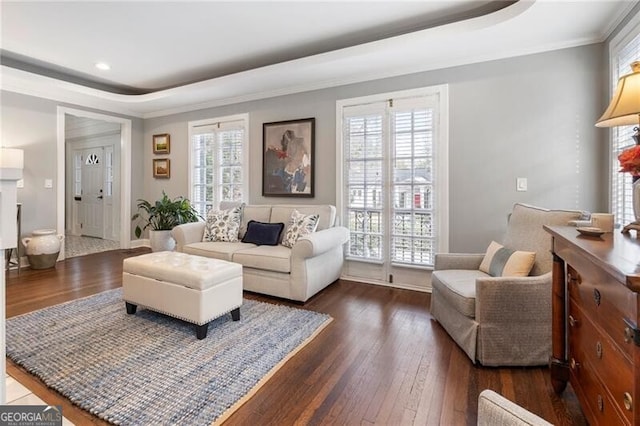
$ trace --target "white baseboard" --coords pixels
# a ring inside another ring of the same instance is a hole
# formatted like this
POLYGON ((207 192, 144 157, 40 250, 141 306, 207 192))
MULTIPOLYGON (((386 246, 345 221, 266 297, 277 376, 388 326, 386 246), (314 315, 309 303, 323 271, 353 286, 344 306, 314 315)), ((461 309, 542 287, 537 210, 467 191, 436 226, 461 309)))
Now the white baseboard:
POLYGON ((388 282, 370 279, 365 279, 361 277, 357 277, 351 276, 343 275, 339 278, 349 281, 352 281, 382 286, 401 289, 416 291, 420 292, 431 293, 432 291, 431 287, 426 288, 426 287, 417 286, 409 284, 401 283, 388 283, 388 282))
POLYGON ((132 240, 130 244, 130 246, 133 250, 133 248, 145 247, 150 248, 150 243, 149 239, 140 239, 136 240, 132 240))

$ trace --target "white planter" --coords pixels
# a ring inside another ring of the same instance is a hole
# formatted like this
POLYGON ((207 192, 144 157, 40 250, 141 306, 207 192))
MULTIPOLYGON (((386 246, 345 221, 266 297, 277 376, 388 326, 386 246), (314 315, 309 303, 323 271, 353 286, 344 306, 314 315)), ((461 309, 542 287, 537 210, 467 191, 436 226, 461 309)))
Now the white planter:
POLYGON ((173 251, 175 248, 175 241, 171 235, 171 230, 161 231, 156 231, 150 230, 149 235, 150 245, 153 252, 166 251, 173 251))
POLYGON ((32 231, 32 237, 26 237, 22 239, 29 262, 32 269, 44 269, 54 267, 56 263, 61 247, 61 243, 65 235, 56 235, 56 229, 42 229, 32 231))

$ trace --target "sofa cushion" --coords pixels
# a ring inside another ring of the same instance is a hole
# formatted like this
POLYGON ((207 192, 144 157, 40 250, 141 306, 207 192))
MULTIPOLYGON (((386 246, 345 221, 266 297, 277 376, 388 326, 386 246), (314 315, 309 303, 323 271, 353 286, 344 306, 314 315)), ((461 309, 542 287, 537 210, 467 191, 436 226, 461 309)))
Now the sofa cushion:
POLYGON ((438 290, 439 292, 457 311, 470 318, 475 318, 476 279, 482 277, 488 277, 489 275, 478 270, 440 270, 432 272, 432 286, 438 290))
POLYGON ((504 247, 493 240, 488 248, 480 266, 479 270, 488 274, 494 277, 521 277, 528 276, 535 261, 536 252, 532 252, 518 251, 504 247))
POLYGON ((256 246, 252 248, 245 249, 234 252, 232 256, 233 262, 239 263, 246 267, 264 270, 286 273, 291 273, 291 249, 279 245, 277 246, 256 246))
POLYGON ((336 218, 336 208, 332 205, 273 205, 271 212, 271 218, 267 221, 274 223, 281 222, 285 223, 285 233, 286 233, 289 220, 293 211, 296 210, 301 213, 307 215, 314 214, 318 214, 319 218, 317 230, 323 230, 334 226, 336 218))
POLYGON ((198 242, 185 245, 183 248, 184 253, 219 259, 223 260, 232 261, 233 252, 249 248, 255 247, 257 245, 239 242, 232 243, 228 242, 198 242))
POLYGON ((238 237, 242 215, 243 205, 225 210, 211 210, 208 212, 202 241, 209 242, 219 241, 228 242, 238 242, 238 237))
POLYGON ((300 213, 294 209, 289 220, 287 229, 281 243, 286 247, 292 248, 300 237, 311 234, 317 229, 319 216, 318 214, 305 215, 300 213))
POLYGON ((242 239, 242 242, 251 243, 258 245, 268 245, 272 246, 277 245, 280 240, 281 235, 284 228, 284 223, 267 223, 250 220, 245 234, 242 239))
POLYGON ((245 236, 248 226, 249 221, 253 220, 259 222, 267 223, 275 221, 270 221, 271 215, 271 205, 247 205, 244 209, 240 229, 240 238, 243 238, 245 236))

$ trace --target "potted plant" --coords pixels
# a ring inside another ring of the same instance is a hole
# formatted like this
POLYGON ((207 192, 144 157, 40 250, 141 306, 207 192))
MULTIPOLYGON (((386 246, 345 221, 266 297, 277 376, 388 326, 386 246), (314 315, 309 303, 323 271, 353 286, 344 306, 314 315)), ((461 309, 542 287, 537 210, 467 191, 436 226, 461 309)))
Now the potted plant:
POLYGON ((137 206, 138 210, 132 217, 132 221, 138 220, 139 222, 135 229, 135 234, 138 239, 142 234, 143 230, 149 228, 149 237, 152 251, 174 250, 175 242, 169 232, 176 226, 185 223, 198 221, 201 217, 192 205, 189 200, 181 196, 172 199, 171 200, 163 190, 161 199, 153 203, 139 198, 137 206))

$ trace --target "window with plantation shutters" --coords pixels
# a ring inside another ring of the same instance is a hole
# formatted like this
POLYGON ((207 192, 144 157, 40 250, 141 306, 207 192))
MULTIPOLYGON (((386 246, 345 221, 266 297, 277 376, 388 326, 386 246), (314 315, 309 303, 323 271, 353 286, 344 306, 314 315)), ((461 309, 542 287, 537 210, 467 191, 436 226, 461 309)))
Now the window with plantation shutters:
POLYGON ((382 197, 383 185, 383 176, 382 165, 383 161, 382 132, 383 115, 379 113, 372 113, 346 117, 345 148, 346 191, 347 197, 346 207, 347 225, 351 233, 351 237, 347 252, 351 256, 382 261, 383 215, 383 201, 382 197))
POLYGON ((221 201, 244 201, 247 195, 247 177, 245 176, 247 152, 248 116, 235 116, 189 123, 190 135, 190 172, 191 202, 199 213, 204 217, 209 210, 218 207, 221 201))
MULTIPOLYGON (((632 135, 636 126, 620 126, 611 128, 611 201, 611 211, 614 215, 616 223, 625 225, 635 220, 633 213, 632 200, 632 176, 628 173, 619 173, 620 168, 618 156, 623 150, 633 145, 632 135)), ((611 45, 611 95, 614 91, 619 78, 632 72, 630 66, 632 62, 640 60, 640 13, 619 34, 611 45)))
MULTIPOLYGON (((446 247, 447 234, 445 228, 446 197, 441 197, 441 206, 436 203, 438 191, 442 195, 447 193, 445 173, 435 174, 436 153, 442 153, 441 160, 446 162, 446 139, 438 127, 445 87, 429 88, 343 101, 338 102, 338 113, 342 123, 339 147, 343 172, 338 185, 343 223, 350 229, 350 239, 347 249, 347 259, 354 261, 361 261, 400 266, 433 267, 435 253, 446 247), (439 236, 438 228, 444 232, 439 236)), ((391 271, 387 268, 385 276, 391 271)))
POLYGON ((433 134, 433 108, 417 107, 391 111, 391 145, 392 153, 391 164, 392 180, 390 193, 392 197, 391 214, 391 258, 392 262, 431 266, 434 262, 433 206, 432 199, 434 181, 432 172, 433 134))

